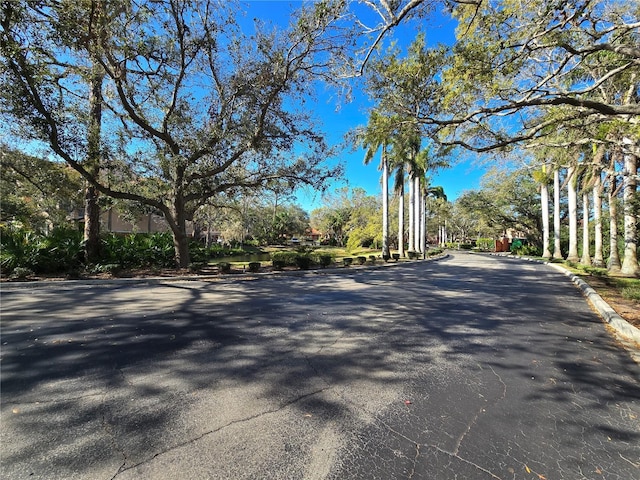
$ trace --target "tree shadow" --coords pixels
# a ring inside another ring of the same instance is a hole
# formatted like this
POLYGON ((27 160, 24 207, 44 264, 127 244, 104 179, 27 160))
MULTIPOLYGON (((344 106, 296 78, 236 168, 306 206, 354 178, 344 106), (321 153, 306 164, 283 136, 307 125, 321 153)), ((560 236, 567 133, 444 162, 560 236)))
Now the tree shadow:
POLYGON ((490 269, 478 267, 473 261, 447 261, 401 264, 386 268, 219 282, 176 282, 124 285, 91 285, 81 288, 59 286, 35 291, 28 297, 24 291, 3 291, 2 372, 3 415, 6 422, 2 461, 13 473, 25 468, 41 473, 54 463, 62 472, 87 474, 101 468, 111 473, 137 465, 200 436, 208 435, 257 415, 292 409, 324 422, 353 418, 359 408, 373 416, 404 390, 419 389, 415 378, 423 378, 425 365, 454 364, 461 369, 491 368, 495 392, 499 381, 509 386, 509 396, 521 404, 553 404, 560 410, 577 403, 585 412, 572 420, 589 435, 611 437, 626 443, 640 440, 638 429, 614 419, 608 408, 615 401, 621 409, 633 407, 640 397, 637 366, 611 341, 597 316, 587 309, 579 292, 555 273, 538 265, 519 265, 515 276, 507 260, 494 260, 490 269), (597 409, 605 411, 598 422, 587 417, 597 409), (205 419, 194 419, 194 413, 209 412, 205 419), (72 435, 74 448, 61 447, 72 435), (363 398, 379 390, 380 398, 363 398))

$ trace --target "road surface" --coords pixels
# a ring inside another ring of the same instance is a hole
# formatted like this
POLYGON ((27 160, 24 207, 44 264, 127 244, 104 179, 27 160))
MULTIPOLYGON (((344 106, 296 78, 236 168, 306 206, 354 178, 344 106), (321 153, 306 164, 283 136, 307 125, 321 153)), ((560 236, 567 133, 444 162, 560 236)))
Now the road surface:
POLYGON ((222 277, 211 281, 164 281, 2 286, 1 414, 0 453, 2 479, 58 479, 212 479, 640 479, 640 370, 565 276, 544 265, 497 257, 456 253, 441 261, 404 263, 372 269, 344 269, 292 275, 222 277))

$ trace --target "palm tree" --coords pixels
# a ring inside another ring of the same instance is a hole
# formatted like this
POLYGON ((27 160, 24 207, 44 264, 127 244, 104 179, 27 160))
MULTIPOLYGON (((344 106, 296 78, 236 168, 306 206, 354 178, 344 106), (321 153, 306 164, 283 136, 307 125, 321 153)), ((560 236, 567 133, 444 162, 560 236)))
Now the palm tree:
POLYGON ((426 207, 428 198, 440 199, 446 202, 447 201, 447 197, 442 186, 430 186, 430 181, 428 177, 425 176, 421 178, 422 204, 422 213, 420 221, 421 225, 420 232, 420 250, 423 254, 426 254, 427 237, 426 224, 426 220, 427 212, 426 207))
POLYGON ((637 185, 638 163, 632 139, 624 138, 623 143, 624 172, 625 172, 623 189, 624 207, 624 235, 625 241, 624 258, 621 269, 622 275, 637 276, 640 272, 640 265, 638 264, 637 249, 637 218, 634 213, 633 200, 636 193, 637 185))
POLYGON ((386 117, 374 110, 370 116, 368 125, 361 134, 361 142, 366 149, 364 161, 365 165, 369 164, 379 149, 381 152, 381 160, 379 168, 382 172, 382 177, 381 179, 382 187, 382 257, 386 260, 390 258, 389 246, 388 205, 389 207, 388 190, 389 172, 387 154, 387 147, 392 131, 393 119, 390 117, 386 117))

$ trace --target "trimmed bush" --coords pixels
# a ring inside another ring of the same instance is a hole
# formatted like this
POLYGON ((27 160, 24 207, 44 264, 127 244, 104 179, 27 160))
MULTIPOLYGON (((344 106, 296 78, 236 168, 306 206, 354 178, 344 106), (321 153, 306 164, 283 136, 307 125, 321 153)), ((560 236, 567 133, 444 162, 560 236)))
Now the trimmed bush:
POLYGON ((317 256, 317 262, 321 267, 325 268, 331 264, 333 260, 332 256, 328 254, 321 254, 317 256))
POLYGON ((297 267, 303 270, 306 270, 310 268, 313 263, 312 259, 309 254, 302 254, 298 253, 295 258, 295 262, 297 267))
POLYGON ((369 259, 371 263, 371 264, 375 264, 376 262, 376 256, 374 255, 369 255, 369 259))
POLYGON ((364 256, 357 256, 356 259, 359 265, 364 265, 366 262, 367 258, 364 256))
POLYGON ((188 266, 189 271, 193 273, 196 273, 203 269, 207 264, 206 262, 191 262, 188 266))
POLYGON ((273 268, 277 270, 281 270, 285 268, 286 264, 287 263, 283 260, 273 259, 272 262, 273 268))
POLYGON ((407 251, 407 255, 409 259, 417 259, 418 257, 419 252, 415 251, 407 251))
POLYGON ((220 273, 230 273, 231 271, 231 264, 227 262, 221 262, 217 264, 220 273))
POLYGON ((272 261, 274 262, 274 268, 275 266, 275 261, 282 265, 282 267, 287 266, 297 266, 296 259, 299 253, 290 251, 278 251, 271 254, 272 261))
POLYGON ((259 262, 250 262, 248 265, 249 271, 254 273, 259 272, 259 271, 261 267, 261 263, 259 262))
POLYGON ((400 258, 400 254, 398 253, 394 253, 393 252, 392 257, 394 260, 394 261, 398 261, 400 258))
POLYGON ((343 263, 345 267, 351 266, 353 262, 353 258, 351 257, 347 257, 343 258, 343 263))

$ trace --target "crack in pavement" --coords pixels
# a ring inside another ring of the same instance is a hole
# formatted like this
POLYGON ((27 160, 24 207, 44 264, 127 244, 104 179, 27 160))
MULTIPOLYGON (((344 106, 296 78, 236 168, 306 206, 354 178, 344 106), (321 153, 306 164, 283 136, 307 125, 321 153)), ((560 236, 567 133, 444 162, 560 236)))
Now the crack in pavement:
POLYGON ((284 403, 278 407, 264 411, 248 417, 232 421, 215 429, 203 433, 196 437, 177 444, 157 453, 145 460, 125 468, 121 467, 117 473, 110 479, 113 480, 123 472, 133 469, 150 462, 159 457, 170 452, 196 442, 208 436, 224 430, 234 425, 248 422, 264 416, 279 412, 305 399, 329 390, 333 387, 326 387, 299 396, 289 401, 284 403))

